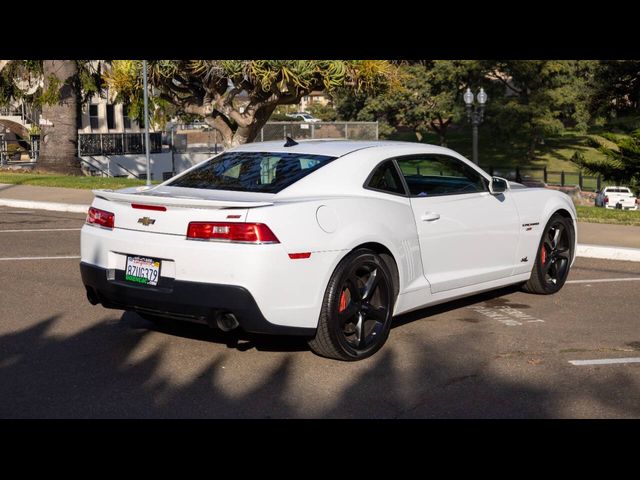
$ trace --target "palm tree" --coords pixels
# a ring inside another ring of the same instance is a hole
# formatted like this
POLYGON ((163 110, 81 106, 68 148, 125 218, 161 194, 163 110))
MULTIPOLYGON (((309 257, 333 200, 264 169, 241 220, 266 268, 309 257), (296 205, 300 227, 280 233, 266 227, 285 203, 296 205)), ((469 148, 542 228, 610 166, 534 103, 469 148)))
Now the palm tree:
POLYGON ((44 83, 42 111, 40 124, 42 132, 38 168, 49 171, 72 175, 82 175, 80 161, 78 154, 78 106, 81 94, 77 79, 78 75, 78 66, 75 60, 43 60, 42 67, 44 83))

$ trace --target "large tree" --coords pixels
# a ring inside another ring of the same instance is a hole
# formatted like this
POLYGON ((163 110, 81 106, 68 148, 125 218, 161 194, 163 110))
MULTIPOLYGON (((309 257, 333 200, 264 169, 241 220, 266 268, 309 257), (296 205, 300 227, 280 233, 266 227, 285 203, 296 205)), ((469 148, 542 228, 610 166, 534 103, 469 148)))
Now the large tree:
POLYGON ((66 174, 81 175, 80 160, 77 155, 78 141, 78 119, 81 104, 100 91, 101 85, 100 62, 73 60, 14 60, 5 62, 0 72, 0 103, 6 104, 21 101, 40 107, 42 111, 40 121, 41 139, 38 168, 43 170, 66 174))
POLYGON ((438 136, 440 145, 446 145, 446 137, 448 129, 453 122, 461 119, 464 111, 461 96, 467 86, 476 84, 478 79, 482 77, 482 65, 476 61, 431 61, 425 60, 417 62, 402 62, 399 68, 400 76, 400 88, 380 92, 376 95, 366 95, 354 96, 350 93, 337 95, 336 104, 341 117, 350 120, 381 121, 381 132, 388 136, 401 128, 410 129, 420 141, 427 132, 433 132, 438 136))
POLYGON ((594 146, 598 147, 599 151, 605 154, 608 159, 605 161, 590 160, 579 154, 574 155, 572 160, 589 172, 602 175, 605 180, 613 181, 619 184, 627 184, 639 188, 640 186, 640 129, 635 131, 630 136, 611 133, 604 133, 600 135, 606 140, 597 137, 593 137, 594 146))
POLYGON ((640 60, 604 60, 597 62, 591 84, 594 93, 591 98, 590 107, 592 114, 607 117, 612 116, 634 114, 640 113, 640 60))
MULTIPOLYGON (((149 81, 156 90, 158 98, 169 102, 178 107, 180 113, 201 115, 204 120, 221 134, 225 148, 252 141, 278 105, 298 104, 301 98, 314 90, 332 91, 339 87, 347 87, 353 91, 374 91, 385 88, 396 81, 396 67, 389 62, 377 60, 349 61, 327 60, 149 60, 149 81)), ((140 115, 142 99, 141 61, 115 60, 104 77, 111 90, 117 92, 117 98, 132 105, 132 110, 140 115)))
POLYGON ((491 100, 487 105, 488 121, 495 134, 504 138, 522 137, 528 144, 527 155, 529 159, 534 158, 536 146, 547 136, 559 134, 569 126, 585 132, 589 121, 590 83, 595 62, 587 61, 544 60, 486 61, 487 78, 493 81, 491 100))

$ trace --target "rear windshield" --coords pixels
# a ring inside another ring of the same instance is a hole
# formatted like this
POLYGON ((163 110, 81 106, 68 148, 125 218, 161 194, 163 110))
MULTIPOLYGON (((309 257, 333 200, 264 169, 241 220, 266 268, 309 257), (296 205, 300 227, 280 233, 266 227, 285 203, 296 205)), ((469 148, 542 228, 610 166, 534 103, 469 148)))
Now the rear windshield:
POLYGON ((607 189, 606 187, 606 192, 613 193, 630 193, 630 190, 627 188, 622 188, 608 187, 607 189))
POLYGON ((221 155, 199 166, 168 184, 177 187, 224 190, 276 193, 291 185, 336 158, 328 156, 293 153, 253 152, 229 152, 221 155))

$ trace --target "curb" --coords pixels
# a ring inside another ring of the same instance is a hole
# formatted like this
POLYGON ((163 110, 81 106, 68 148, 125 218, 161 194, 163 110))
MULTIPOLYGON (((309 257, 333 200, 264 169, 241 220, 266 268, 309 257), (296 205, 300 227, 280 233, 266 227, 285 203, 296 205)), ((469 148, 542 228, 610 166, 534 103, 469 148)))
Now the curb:
POLYGON ((14 208, 35 209, 66 212, 79 213, 86 213, 90 205, 78 204, 72 204, 52 202, 47 202, 23 200, 5 199, 0 198, 0 206, 5 206, 14 208))
POLYGON ((576 257, 581 257, 614 260, 618 260, 640 262, 640 249, 623 247, 606 246, 585 244, 577 244, 576 257))
MULTIPOLYGON (((621 247, 584 244, 577 244, 576 257, 592 258, 601 259, 640 262, 640 249, 621 247)), ((90 205, 35 201, 6 199, 0 199, 0 206, 5 206, 15 208, 34 209, 78 213, 86 213, 90 205)))

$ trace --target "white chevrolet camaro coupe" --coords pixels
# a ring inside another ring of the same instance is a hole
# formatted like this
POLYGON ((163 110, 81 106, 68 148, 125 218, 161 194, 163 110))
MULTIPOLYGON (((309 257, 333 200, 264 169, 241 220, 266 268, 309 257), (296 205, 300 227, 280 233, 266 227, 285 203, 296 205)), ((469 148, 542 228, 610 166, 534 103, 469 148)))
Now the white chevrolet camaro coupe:
POLYGON ((563 286, 573 262, 576 243, 576 212, 570 197, 557 191, 526 187, 491 176, 451 149, 417 143, 331 140, 287 141, 246 144, 226 151, 154 187, 135 187, 115 191, 98 189, 81 233, 81 273, 89 302, 109 308, 132 310, 151 321, 163 317, 199 322, 227 331, 239 327, 249 332, 308 336, 311 349, 322 356, 344 360, 358 360, 372 355, 387 341, 393 315, 512 284, 521 284, 527 292, 552 295, 563 286))

